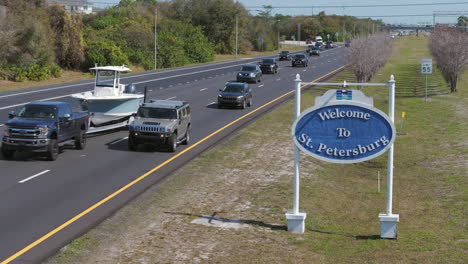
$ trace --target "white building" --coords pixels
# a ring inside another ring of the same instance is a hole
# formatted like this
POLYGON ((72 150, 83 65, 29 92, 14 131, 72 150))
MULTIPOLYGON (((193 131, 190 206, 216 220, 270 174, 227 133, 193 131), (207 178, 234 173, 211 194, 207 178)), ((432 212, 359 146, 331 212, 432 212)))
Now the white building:
POLYGON ((73 13, 78 13, 91 14, 92 12, 92 6, 93 4, 85 0, 48 0, 49 4, 59 4, 63 5, 68 12, 73 13))

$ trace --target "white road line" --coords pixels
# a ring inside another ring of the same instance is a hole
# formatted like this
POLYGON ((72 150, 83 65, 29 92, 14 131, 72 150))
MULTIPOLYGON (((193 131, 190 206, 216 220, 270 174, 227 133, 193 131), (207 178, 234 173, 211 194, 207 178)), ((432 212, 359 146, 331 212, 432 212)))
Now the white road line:
POLYGON ((46 173, 50 172, 50 170, 45 170, 45 171, 38 173, 32 176, 22 180, 17 183, 21 183, 19 184, 26 182, 30 180, 46 173))
POLYGON ((263 84, 262 84, 257 87, 263 87, 265 85, 263 84))
POLYGON ((276 80, 276 81, 280 81, 282 79, 279 78, 277 79, 276 80))
POLYGON ((182 83, 178 83, 177 85, 182 85, 182 83))
POLYGON ((173 97, 168 98, 165 100, 171 100, 177 98, 175 96, 173 97))
POLYGON ((209 88, 204 88, 200 89, 200 91, 204 91, 208 89, 209 88))
POLYGON ((116 144, 129 138, 127 137, 125 137, 114 141, 109 144, 111 145, 116 144))
MULTIPOLYGON (((13 105, 2 107, 0 107, 0 110, 11 108, 19 106, 22 106, 29 103, 33 102, 34 101, 30 101, 28 102, 24 102, 20 104, 13 105)), ((75 93, 70 94, 61 96, 47 98, 39 100, 36 101, 46 101, 60 98, 67 97, 73 94, 77 94, 75 93)))
POLYGON ((212 102, 208 104, 205 106, 209 106, 215 104, 217 102, 212 102))
POLYGON ((307 70, 305 69, 302 71, 305 72, 307 70))
POLYGON ((0 127, 4 126, 4 124, 0 124, 0 127))
POLYGON ((85 157, 87 155, 80 155, 80 157, 85 157))

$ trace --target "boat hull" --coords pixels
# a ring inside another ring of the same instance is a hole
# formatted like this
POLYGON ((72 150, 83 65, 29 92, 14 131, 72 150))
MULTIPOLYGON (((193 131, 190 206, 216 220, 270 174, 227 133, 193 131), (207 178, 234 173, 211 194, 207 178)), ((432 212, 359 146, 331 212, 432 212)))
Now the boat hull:
POLYGON ((145 96, 137 94, 131 94, 124 96, 113 97, 107 96, 102 98, 89 96, 81 96, 82 94, 77 95, 72 95, 73 98, 79 99, 83 110, 89 112, 91 116, 91 125, 96 127, 103 126, 118 122, 121 122, 130 117, 134 113, 136 113, 139 107, 143 102, 145 96))

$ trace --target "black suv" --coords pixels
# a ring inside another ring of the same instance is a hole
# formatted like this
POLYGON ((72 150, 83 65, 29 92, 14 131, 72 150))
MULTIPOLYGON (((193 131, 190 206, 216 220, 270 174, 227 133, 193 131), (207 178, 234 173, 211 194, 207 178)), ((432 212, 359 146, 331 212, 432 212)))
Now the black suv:
POLYGON ((327 49, 332 48, 334 48, 335 44, 334 45, 333 41, 327 41, 325 45, 326 50, 327 49))
POLYGON ((237 75, 237 82, 252 82, 256 83, 261 81, 262 73, 261 69, 258 65, 250 64, 245 64, 247 65, 243 65, 237 75))
POLYGON ((246 83, 232 82, 228 82, 223 89, 220 90, 218 97, 218 108, 222 108, 224 106, 239 106, 244 109, 248 106, 252 106, 252 91, 248 84, 246 83))
POLYGON ((310 55, 308 56, 317 55, 319 56, 320 54, 319 48, 317 46, 313 45, 309 45, 307 51, 307 53, 310 55))
POLYGON ((271 73, 276 74, 278 70, 278 66, 276 62, 276 59, 272 58, 267 58, 265 59, 264 59, 259 63, 262 73, 271 73))
POLYGON ((279 59, 280 61, 285 60, 290 60, 291 58, 290 52, 288 51, 281 51, 281 53, 279 55, 279 59))
POLYGON ((308 59, 306 55, 304 54, 295 54, 292 60, 292 67, 294 67, 300 65, 304 67, 308 67, 308 59))

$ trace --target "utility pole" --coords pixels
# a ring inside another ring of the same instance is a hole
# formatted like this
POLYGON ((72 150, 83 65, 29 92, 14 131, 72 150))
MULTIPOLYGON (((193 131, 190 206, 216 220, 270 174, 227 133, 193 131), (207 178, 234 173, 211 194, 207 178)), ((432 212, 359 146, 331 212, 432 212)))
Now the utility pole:
POLYGON ((238 17, 236 14, 235 21, 235 54, 237 60, 238 54, 238 17))
POLYGON ((301 39, 301 28, 300 30, 301 26, 301 23, 298 23, 298 45, 300 43, 301 39))
POLYGON ((156 71, 157 67, 157 10, 155 10, 154 17, 155 17, 154 20, 154 68, 156 71))

